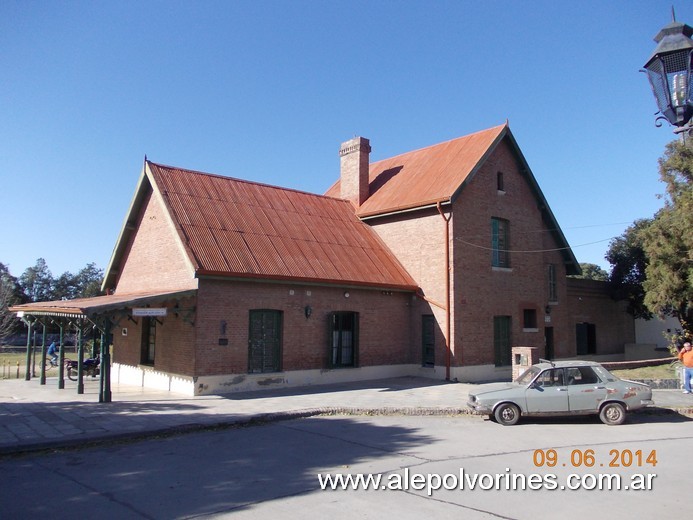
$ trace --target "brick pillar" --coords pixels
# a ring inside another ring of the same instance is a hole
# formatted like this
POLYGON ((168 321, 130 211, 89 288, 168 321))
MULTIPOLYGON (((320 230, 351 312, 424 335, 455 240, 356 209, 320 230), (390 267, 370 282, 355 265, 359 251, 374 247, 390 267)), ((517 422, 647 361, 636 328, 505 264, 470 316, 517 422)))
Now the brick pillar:
POLYGON ((518 346, 512 348, 512 381, 516 380, 529 366, 539 362, 540 352, 538 347, 518 346))

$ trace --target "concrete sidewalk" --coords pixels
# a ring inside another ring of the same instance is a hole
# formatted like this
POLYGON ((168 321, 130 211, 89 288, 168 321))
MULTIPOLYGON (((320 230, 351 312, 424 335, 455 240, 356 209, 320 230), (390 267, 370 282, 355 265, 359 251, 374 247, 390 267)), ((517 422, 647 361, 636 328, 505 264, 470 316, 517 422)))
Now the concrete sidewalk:
MULTIPOLYGON (((376 381, 259 392, 195 397, 114 384, 111 403, 98 403, 98 380, 85 379, 85 394, 76 394, 76 382, 67 380, 64 390, 57 390, 57 378, 47 378, 47 385, 40 385, 39 380, 0 380, 0 455, 62 447, 77 446, 93 442, 162 435, 183 431, 314 415, 321 413, 451 415, 469 413, 466 405, 468 390, 476 385, 444 382, 422 378, 405 377, 376 381)), ((686 415, 693 414, 693 396, 683 394, 678 390, 654 390, 655 410, 673 410, 686 415)))

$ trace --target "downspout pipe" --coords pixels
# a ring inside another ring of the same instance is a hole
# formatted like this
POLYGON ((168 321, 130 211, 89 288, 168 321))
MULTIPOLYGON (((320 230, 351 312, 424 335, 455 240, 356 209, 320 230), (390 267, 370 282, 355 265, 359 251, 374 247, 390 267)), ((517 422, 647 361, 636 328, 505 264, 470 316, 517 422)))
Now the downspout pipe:
POLYGON ((445 302, 446 324, 445 342, 446 344, 446 356, 445 360, 446 368, 446 380, 450 381, 451 359, 451 309, 450 286, 450 222, 452 215, 452 209, 446 218, 444 213, 440 201, 436 205, 438 211, 445 223, 445 302))

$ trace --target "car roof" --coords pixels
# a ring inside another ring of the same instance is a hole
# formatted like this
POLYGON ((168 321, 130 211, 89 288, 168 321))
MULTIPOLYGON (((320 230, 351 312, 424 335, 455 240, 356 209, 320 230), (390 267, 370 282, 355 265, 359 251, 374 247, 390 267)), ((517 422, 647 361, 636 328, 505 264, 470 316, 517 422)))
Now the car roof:
POLYGON ((583 360, 565 360, 561 361, 545 361, 535 364, 534 366, 542 370, 550 368, 582 367, 587 366, 602 366, 598 363, 593 361, 583 360))

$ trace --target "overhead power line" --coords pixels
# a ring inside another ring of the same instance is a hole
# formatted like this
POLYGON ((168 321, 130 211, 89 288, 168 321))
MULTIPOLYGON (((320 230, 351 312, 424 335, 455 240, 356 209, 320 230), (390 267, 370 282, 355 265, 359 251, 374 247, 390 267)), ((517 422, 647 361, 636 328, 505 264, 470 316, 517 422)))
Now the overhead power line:
POLYGON ((475 244, 464 240, 460 238, 455 238, 455 239, 466 245, 484 250, 493 251, 499 251, 516 254, 527 253, 542 253, 559 251, 568 250, 591 245, 612 240, 618 237, 613 237, 586 243, 580 244, 580 245, 564 247, 548 249, 530 250, 514 250, 498 249, 486 246, 475 244))

